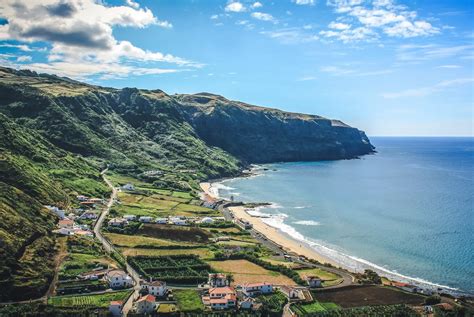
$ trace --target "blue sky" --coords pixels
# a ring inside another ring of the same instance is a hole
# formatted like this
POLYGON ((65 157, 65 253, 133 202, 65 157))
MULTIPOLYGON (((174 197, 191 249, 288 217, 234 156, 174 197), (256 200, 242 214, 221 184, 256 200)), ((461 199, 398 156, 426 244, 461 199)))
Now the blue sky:
POLYGON ((67 0, 34 0, 28 1, 4 0, 0 6, 0 63, 6 66, 59 74, 100 85, 118 87, 158 88, 170 93, 193 93, 205 91, 224 95, 228 98, 289 111, 309 113, 340 119, 373 135, 441 135, 448 136, 473 135, 473 86, 474 18, 472 1, 317 0, 241 1, 213 1, 209 0, 181 1, 133 0, 121 1, 67 0))

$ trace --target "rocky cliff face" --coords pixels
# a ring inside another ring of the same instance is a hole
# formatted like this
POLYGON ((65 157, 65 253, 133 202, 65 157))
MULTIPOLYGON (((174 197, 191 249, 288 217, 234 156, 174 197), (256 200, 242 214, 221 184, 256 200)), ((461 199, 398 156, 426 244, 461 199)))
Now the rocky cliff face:
POLYGON ((313 115, 290 113, 268 108, 257 107, 238 102, 230 101, 222 97, 208 94, 198 94, 196 95, 181 95, 176 97, 185 107, 185 112, 188 120, 201 138, 211 145, 219 147, 233 155, 247 162, 263 163, 285 161, 301 161, 346 159, 356 157, 373 152, 374 148, 364 132, 336 120, 331 120, 313 115))

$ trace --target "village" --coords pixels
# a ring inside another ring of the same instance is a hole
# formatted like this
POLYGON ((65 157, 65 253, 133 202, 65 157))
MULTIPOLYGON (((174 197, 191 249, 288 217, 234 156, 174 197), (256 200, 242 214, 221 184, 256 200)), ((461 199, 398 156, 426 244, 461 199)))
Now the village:
MULTIPOLYGON (((184 193, 151 190, 143 184, 136 186, 130 182, 118 186, 117 194, 108 202, 101 198, 90 198, 80 194, 76 198, 76 208, 66 211, 54 206, 46 207, 60 218, 55 233, 61 236, 69 253, 62 266, 55 289, 56 296, 48 301, 54 305, 79 304, 98 305, 114 316, 166 315, 181 312, 262 312, 277 311, 286 316, 303 316, 315 310, 326 312, 341 306, 333 302, 320 302, 314 297, 318 290, 333 289, 354 285, 364 278, 354 276, 345 271, 312 262, 304 257, 285 252, 254 230, 251 223, 243 219, 235 217, 232 212, 222 213, 213 209, 213 201, 209 200, 200 206, 194 203, 195 199, 184 193), (95 231, 104 236, 103 246, 97 241, 95 231), (150 212, 150 207, 158 208, 156 212, 150 212)), ((453 310, 453 305, 448 303, 423 305, 424 299, 433 294, 409 284, 384 281, 385 285, 401 291, 395 291, 394 303, 410 301, 422 314, 429 316, 439 307, 446 311, 453 310)))

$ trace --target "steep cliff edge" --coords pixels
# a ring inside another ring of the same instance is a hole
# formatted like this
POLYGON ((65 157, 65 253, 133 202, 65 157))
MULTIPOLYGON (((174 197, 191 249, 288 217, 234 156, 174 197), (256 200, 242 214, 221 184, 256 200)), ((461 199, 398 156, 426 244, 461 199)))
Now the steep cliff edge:
POLYGON ((285 112, 279 110, 254 106, 239 102, 227 100, 223 97, 205 93, 191 95, 180 95, 176 97, 183 105, 189 121, 201 138, 211 145, 219 147, 233 155, 247 162, 262 163, 281 161, 301 161, 346 159, 356 157, 373 152, 374 148, 363 131, 351 127, 337 120, 330 120, 319 116, 285 112))

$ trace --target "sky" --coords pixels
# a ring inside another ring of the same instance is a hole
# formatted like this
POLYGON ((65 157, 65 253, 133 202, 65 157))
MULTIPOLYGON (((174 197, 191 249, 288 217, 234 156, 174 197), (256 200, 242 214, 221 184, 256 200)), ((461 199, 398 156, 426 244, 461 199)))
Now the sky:
POLYGON ((170 94, 208 92, 220 94, 230 99, 288 111, 315 114, 343 121, 364 131, 370 136, 473 136, 474 48, 474 5, 473 1, 411 0, 277 0, 270 1, 224 0, 1 0, 0 5, 0 65, 60 75, 103 86, 161 89, 170 94))

